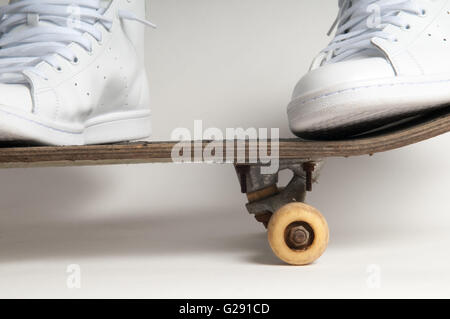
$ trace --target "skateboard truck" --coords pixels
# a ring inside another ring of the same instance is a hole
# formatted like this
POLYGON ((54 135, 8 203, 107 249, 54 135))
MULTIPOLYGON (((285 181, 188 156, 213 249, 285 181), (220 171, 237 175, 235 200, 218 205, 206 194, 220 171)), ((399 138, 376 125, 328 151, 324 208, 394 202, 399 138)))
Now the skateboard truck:
POLYGON ((249 213, 254 215, 257 221, 261 222, 267 228, 269 222, 272 215, 283 206, 290 203, 297 202, 301 203, 305 201, 307 191, 311 191, 313 183, 317 180, 322 162, 299 160, 281 160, 278 172, 266 175, 261 173, 261 165, 235 165, 241 187, 241 191, 247 195, 249 202, 246 206, 249 213), (285 187, 278 187, 279 172, 289 170, 293 173, 293 177, 285 187))
POLYGON ((329 232, 326 220, 318 210, 304 203, 307 191, 311 190, 313 184, 318 178, 322 164, 320 161, 286 159, 280 161, 278 171, 273 174, 262 174, 262 166, 257 164, 241 165, 235 165, 242 191, 247 195, 248 201, 246 207, 249 213, 254 215, 257 221, 263 224, 268 229, 268 241, 273 251, 281 260, 294 265, 304 265, 312 263, 322 255, 328 245, 329 232), (285 170, 290 170, 294 175, 285 187, 278 187, 279 173, 285 170))

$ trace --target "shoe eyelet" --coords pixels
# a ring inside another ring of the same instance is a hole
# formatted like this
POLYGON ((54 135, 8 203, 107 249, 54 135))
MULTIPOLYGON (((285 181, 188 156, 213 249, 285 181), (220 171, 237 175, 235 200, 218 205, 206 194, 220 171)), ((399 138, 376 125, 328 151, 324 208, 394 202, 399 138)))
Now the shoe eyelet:
POLYGON ((64 71, 63 70, 61 66, 57 66, 55 69, 56 71, 60 73, 60 72, 64 71))
POLYGON ((427 11, 426 9, 422 9, 420 12, 420 15, 418 16, 422 17, 426 17, 428 12, 427 11))
POLYGON ((411 30, 411 28, 412 28, 410 24, 407 24, 406 27, 405 25, 403 29, 407 31, 411 30))
POLYGON ((75 65, 79 64, 80 61, 78 57, 76 57, 70 62, 75 65))

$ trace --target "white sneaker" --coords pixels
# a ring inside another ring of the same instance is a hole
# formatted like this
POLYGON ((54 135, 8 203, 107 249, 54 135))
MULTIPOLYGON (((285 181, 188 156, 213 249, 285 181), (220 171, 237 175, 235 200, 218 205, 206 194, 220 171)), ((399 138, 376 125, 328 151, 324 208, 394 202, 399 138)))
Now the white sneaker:
POLYGON ((380 126, 440 107, 450 102, 450 0, 339 0, 340 9, 338 17, 330 33, 337 26, 336 36, 330 44, 314 61, 310 71, 296 86, 292 101, 288 107, 288 115, 292 131, 300 137, 311 138, 332 138, 352 135, 375 129, 380 126))
POLYGON ((57 145, 79 145, 125 141, 148 137, 151 133, 148 82, 144 66, 144 25, 153 25, 144 20, 145 10, 145 0, 15 0, 0 8, 0 141, 29 141, 57 145))

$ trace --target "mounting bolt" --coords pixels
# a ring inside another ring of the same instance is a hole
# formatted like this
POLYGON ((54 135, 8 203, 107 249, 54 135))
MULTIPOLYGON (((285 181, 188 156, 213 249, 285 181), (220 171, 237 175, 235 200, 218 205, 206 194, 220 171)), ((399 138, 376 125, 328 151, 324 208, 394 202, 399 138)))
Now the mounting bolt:
POLYGON ((314 162, 307 162, 303 164, 303 170, 305 171, 306 175, 306 190, 309 192, 311 192, 313 187, 313 174, 316 168, 317 164, 314 162))
POLYGON ((247 193, 247 175, 250 170, 249 166, 245 165, 236 165, 235 167, 238 174, 239 182, 240 180, 241 191, 243 194, 247 193))

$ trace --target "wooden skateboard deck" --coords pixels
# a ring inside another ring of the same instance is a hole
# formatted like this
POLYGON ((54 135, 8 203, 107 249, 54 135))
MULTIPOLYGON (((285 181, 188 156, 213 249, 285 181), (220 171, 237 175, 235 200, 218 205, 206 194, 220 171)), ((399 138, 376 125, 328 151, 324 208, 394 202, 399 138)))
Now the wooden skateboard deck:
MULTIPOLYGON (((374 154, 395 149, 423 141, 450 131, 450 107, 414 119, 405 123, 353 139, 337 141, 306 141, 298 139, 285 139, 275 143, 279 152, 277 157, 279 164, 275 171, 269 174, 262 172, 262 161, 240 163, 238 154, 253 154, 259 149, 259 145, 253 141, 233 140, 231 161, 235 165, 242 192, 246 194, 248 199, 247 210, 268 229, 268 240, 273 251, 281 260, 293 265, 305 265, 313 262, 323 254, 327 246, 329 238, 329 230, 325 219, 318 210, 304 203, 306 192, 311 190, 313 182, 317 180, 322 159, 329 157, 344 157, 374 154), (293 179, 284 187, 278 187, 278 173, 283 170, 292 170, 293 179)), ((19 145, 0 145, 0 168, 59 166, 77 166, 142 163, 165 163, 172 162, 172 153, 175 146, 179 146, 179 142, 138 142, 106 145, 56 147, 19 145)), ((183 149, 187 149, 189 154, 197 154, 204 155, 204 150, 211 142, 183 142, 183 149)), ((215 162, 231 162, 227 153, 230 148, 222 146, 225 151, 217 153, 225 158, 214 157, 215 162)), ((208 161, 212 159, 193 157, 193 161, 208 161)), ((266 149, 271 149, 270 142, 261 141, 269 144, 266 149)))
MULTIPOLYGON (((0 168, 52 166, 76 166, 122 164, 145 163, 165 163, 172 162, 172 149, 179 142, 138 142, 130 143, 103 145, 56 147, 52 146, 0 145, 0 168)), ((434 112, 398 127, 374 134, 348 140, 334 141, 306 141, 298 139, 284 139, 279 141, 279 159, 321 159, 329 157, 345 157, 375 154, 399 148, 429 139, 448 132, 450 128, 450 108, 438 112, 434 112)), ((239 148, 244 148, 249 151, 258 144, 253 143, 236 141, 234 154, 238 154, 239 148)), ((186 147, 192 147, 192 154, 210 143, 206 141, 202 143, 186 142, 186 147)), ((268 141, 269 149, 271 145, 268 141)))

